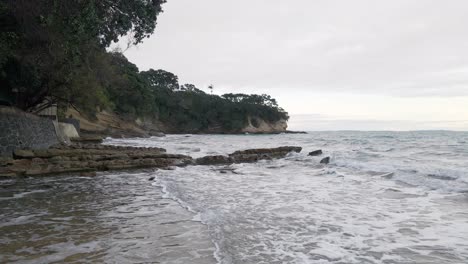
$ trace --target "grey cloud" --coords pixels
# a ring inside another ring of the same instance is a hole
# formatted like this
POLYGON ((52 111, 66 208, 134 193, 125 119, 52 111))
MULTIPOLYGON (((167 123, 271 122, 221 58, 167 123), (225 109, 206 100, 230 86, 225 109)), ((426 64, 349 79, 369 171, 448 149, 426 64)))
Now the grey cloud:
POLYGON ((278 92, 288 86, 289 92, 306 90, 371 94, 386 94, 394 96, 447 96, 468 95, 468 34, 466 10, 468 10, 468 2, 463 0, 442 1, 436 0, 394 0, 390 1, 358 0, 353 1, 327 0, 316 1, 304 0, 281 1, 273 0, 242 0, 238 1, 216 0, 170 0, 165 7, 165 12, 160 18, 156 34, 139 47, 127 51, 126 55, 141 68, 163 68, 178 74, 182 81, 202 85, 213 83, 218 86, 242 90, 252 86, 252 92, 266 89, 278 92))

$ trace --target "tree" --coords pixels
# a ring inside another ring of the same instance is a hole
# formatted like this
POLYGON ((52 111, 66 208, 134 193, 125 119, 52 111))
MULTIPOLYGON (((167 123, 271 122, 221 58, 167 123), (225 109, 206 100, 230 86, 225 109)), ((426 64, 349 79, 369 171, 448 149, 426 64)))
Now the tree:
POLYGON ((142 72, 141 73, 142 77, 146 80, 149 85, 150 86, 154 88, 165 88, 173 91, 179 89, 178 77, 174 74, 170 72, 161 69, 157 70, 150 69, 150 70, 142 72))
POLYGON ((204 94, 205 92, 197 88, 195 85, 191 84, 185 84, 180 86, 180 90, 185 92, 196 93, 204 94))
POLYGON ((78 96, 86 97, 96 89, 87 89, 71 90, 74 82, 88 83, 96 80, 84 80, 84 78, 99 78, 91 72, 93 57, 106 52, 105 48, 120 37, 129 33, 133 34, 133 43, 137 44, 141 42, 153 32, 156 25, 157 15, 162 11, 161 6, 166 0, 152 0, 130 1, 118 0, 114 1, 106 0, 43 0, 39 1, 21 0, 5 0, 0 5, 0 82, 3 93, 15 93, 18 107, 27 110, 33 110, 35 106, 43 102, 45 98, 51 98, 50 102, 63 101, 69 103, 78 96))
POLYGON ((165 0, 42 0, 38 1, 26 0, 2 0, 0 6, 0 99, 5 98, 7 104, 13 97, 17 106, 25 110, 37 111, 37 105, 41 105, 45 100, 50 103, 57 103, 64 108, 72 105, 89 116, 94 115, 97 108, 110 109, 122 115, 156 118, 174 127, 174 132, 200 132, 215 128, 233 132, 241 130, 249 117, 273 121, 288 117, 286 112, 278 106, 276 100, 267 95, 226 94, 221 97, 213 94, 214 86, 209 85, 210 95, 191 84, 179 85, 178 77, 173 73, 163 70, 150 70, 142 72, 119 52, 109 52, 105 49, 121 36, 130 35, 133 44, 139 44, 154 31, 158 15, 165 0))
POLYGON ((214 86, 213 85, 209 85, 208 88, 211 92, 212 95, 213 93, 214 86))
POLYGON ((145 79, 141 75, 136 65, 128 61, 126 57, 123 54, 114 52, 108 54, 109 63, 106 69, 110 69, 105 78, 106 82, 102 84, 106 89, 109 98, 113 103, 115 111, 121 114, 125 114, 135 116, 152 116, 154 112, 154 96, 150 88, 147 84, 145 79))
POLYGON ((133 44, 138 44, 142 42, 144 38, 148 37, 154 32, 157 22, 157 17, 162 11, 161 5, 167 2, 164 0, 139 0, 135 1, 121 0, 96 0, 98 1, 90 1, 95 3, 98 17, 97 25, 99 34, 101 37, 101 42, 104 46, 108 46, 113 42, 117 42, 120 37, 132 32, 133 44))

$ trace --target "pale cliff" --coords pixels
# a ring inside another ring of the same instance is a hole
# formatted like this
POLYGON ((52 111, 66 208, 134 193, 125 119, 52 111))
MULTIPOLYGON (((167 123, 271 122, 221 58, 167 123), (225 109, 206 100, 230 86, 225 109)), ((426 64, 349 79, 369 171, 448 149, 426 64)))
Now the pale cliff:
POLYGON ((257 118, 248 117, 248 124, 247 126, 243 128, 241 132, 246 133, 256 133, 254 134, 263 133, 279 133, 286 132, 288 127, 287 122, 286 120, 282 119, 278 121, 274 122, 266 122, 265 120, 257 118))
POLYGON ((276 122, 268 122, 262 119, 255 117, 248 117, 248 121, 246 126, 240 130, 236 131, 228 131, 223 129, 221 125, 213 125, 202 131, 197 130, 189 131, 180 131, 170 124, 161 122, 157 120, 141 119, 134 120, 122 117, 114 113, 106 111, 102 111, 96 115, 96 119, 91 120, 73 109, 69 109, 67 113, 67 117, 71 117, 79 120, 80 124, 81 132, 87 134, 95 134, 103 136, 118 137, 140 137, 159 136, 163 133, 174 134, 182 133, 207 134, 237 134, 241 133, 262 134, 275 134, 287 131, 287 120, 281 119, 276 122))

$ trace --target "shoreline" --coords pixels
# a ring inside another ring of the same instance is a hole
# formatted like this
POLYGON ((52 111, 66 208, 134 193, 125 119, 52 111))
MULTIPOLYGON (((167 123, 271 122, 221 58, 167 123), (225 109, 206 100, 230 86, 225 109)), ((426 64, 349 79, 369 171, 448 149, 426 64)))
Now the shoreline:
MULTIPOLYGON (((422 147, 418 151, 435 147, 434 154, 444 153, 445 148, 436 149, 438 144, 425 137, 427 145, 417 141, 395 146, 395 142, 405 142, 397 138, 365 136, 342 140, 342 136, 327 138, 327 132, 305 138, 293 136, 226 136, 214 137, 194 136, 170 136, 166 139, 142 140, 128 140, 128 145, 164 146, 169 153, 180 153, 195 157, 218 153, 233 153, 235 149, 264 146, 285 145, 302 145, 304 149, 301 154, 290 154, 284 159, 226 166, 193 166, 164 169, 144 169, 98 173, 96 177, 77 177, 73 176, 3 180, 5 190, 7 219, 14 224, 18 217, 32 217, 34 213, 48 210, 49 214, 35 218, 29 222, 19 223, 17 227, 5 230, 6 236, 16 242, 4 250, 9 258, 31 257, 31 253, 16 250, 33 243, 34 235, 48 240, 37 223, 48 225, 51 218, 64 217, 63 211, 73 217, 61 222, 71 229, 52 234, 56 237, 77 235, 74 230, 83 227, 79 220, 88 215, 98 229, 87 228, 80 232, 81 236, 104 230, 110 226, 119 228, 89 238, 90 244, 108 240, 110 236, 116 239, 110 247, 103 250, 102 258, 116 262, 140 262, 156 260, 164 263, 182 259, 181 263, 192 262, 185 259, 188 251, 204 253, 192 263, 217 263, 213 256, 218 256, 224 262, 245 260, 252 263, 261 261, 272 262, 283 260, 288 256, 301 260, 303 256, 295 251, 299 246, 307 249, 306 258, 311 261, 333 257, 328 250, 342 249, 355 242, 371 246, 375 243, 380 247, 391 247, 381 251, 374 261, 384 255, 391 259, 407 257, 409 261, 418 260, 421 255, 416 253, 411 255, 391 250, 402 242, 406 248, 419 245, 436 235, 441 239, 423 251, 441 250, 438 245, 446 245, 444 262, 456 261, 466 252, 457 245, 464 244, 463 220, 466 192, 454 195, 454 191, 430 189, 423 185, 419 186, 406 184, 420 175, 415 172, 402 180, 399 171, 385 168, 401 166, 401 162, 414 157, 403 150, 414 144, 422 147), (324 147, 324 153, 336 158, 330 167, 317 164, 320 157, 305 154, 319 146, 324 147), (396 228, 408 228, 401 220, 402 211, 407 221, 424 223, 410 229, 421 233, 394 232, 396 228), (286 250, 272 253, 273 247, 257 248, 251 245, 271 242, 286 250), (190 206, 196 215, 189 213, 177 200, 190 206), (457 218, 440 220, 440 215, 450 215, 457 218), (387 164, 376 171, 372 164, 387 164), (369 161, 362 161, 363 154, 371 155, 369 161), (376 225, 385 232, 372 232, 376 225), (331 239, 337 243, 332 248, 327 242, 331 239), (80 208, 86 208, 91 213, 83 214, 80 208), (308 241, 322 243, 318 248, 308 241), (449 200, 441 200, 444 191, 449 200), (364 153, 356 153, 355 148, 361 148, 364 153), (24 229, 24 237, 16 235, 24 229), (367 221, 354 221, 362 217, 367 221)), ((36 256, 50 247, 57 248, 49 254, 63 254, 64 258, 75 254, 74 247, 84 243, 76 236, 68 248, 53 241, 36 248, 36 256)), ((345 250, 337 261, 364 256, 375 257, 374 253, 364 248, 345 250)), ((419 169, 433 163, 428 159, 420 165, 412 162, 400 169, 419 169)), ((96 256, 102 248, 85 249, 84 256, 96 256)), ((449 187, 457 181, 427 177, 449 187)), ((458 165, 466 164, 461 153, 458 165)), ((465 172, 462 167, 450 175, 465 172)), ((113 140, 107 144, 120 144, 113 140)), ((440 260, 438 255, 430 259, 440 260)))
POLYGON ((84 176, 94 176, 96 172, 129 170, 153 168, 158 169, 167 169, 173 167, 180 167, 192 165, 227 165, 237 163, 250 163, 262 160, 268 160, 282 158, 291 152, 300 152, 302 147, 286 146, 272 148, 252 149, 236 151, 228 155, 210 155, 202 157, 196 159, 186 155, 166 153, 166 149, 154 147, 128 147, 89 143, 75 143, 68 145, 57 145, 47 149, 29 150, 18 149, 13 152, 13 157, 0 157, 0 178, 31 177, 36 177, 52 175, 77 174, 84 176))

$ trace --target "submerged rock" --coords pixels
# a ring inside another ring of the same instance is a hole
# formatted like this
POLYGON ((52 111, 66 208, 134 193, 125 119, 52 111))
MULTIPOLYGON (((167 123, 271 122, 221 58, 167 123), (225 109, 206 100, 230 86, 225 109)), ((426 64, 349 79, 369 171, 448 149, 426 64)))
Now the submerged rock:
POLYGON ((198 165, 215 165, 228 164, 233 163, 233 161, 230 157, 221 155, 215 155, 211 156, 207 156, 195 159, 195 163, 198 165))
POLYGON ((301 147, 287 146, 282 146, 284 147, 272 148, 248 149, 246 150, 236 151, 232 153, 227 156, 220 155, 212 156, 207 156, 200 158, 196 159, 195 163, 199 165, 216 165, 238 163, 250 163, 255 162, 261 160, 270 160, 276 158, 284 158, 288 153, 293 152, 299 152, 303 149, 301 147))
POLYGON ((85 177, 95 177, 97 175, 95 171, 90 171, 92 172, 82 172, 81 171, 80 176, 85 177))
POLYGON ((166 135, 162 132, 151 132, 150 135, 154 137, 165 137, 166 135))
POLYGON ((307 132, 303 131, 295 131, 287 130, 283 133, 290 134, 308 134, 307 132))
POLYGON ((319 162, 322 164, 329 164, 330 162, 330 157, 326 157, 324 158, 319 162))
POLYGON ((308 156, 309 155, 310 156, 315 156, 322 155, 323 154, 322 150, 314 150, 316 151, 309 152, 308 156))
POLYGON ((250 163, 255 162, 259 160, 269 160, 273 158, 268 154, 264 153, 266 154, 237 154, 235 155, 231 154, 230 156, 234 161, 236 163, 250 163))
POLYGON ((255 155, 268 154, 270 155, 275 154, 280 154, 278 155, 286 154, 291 152, 295 152, 297 153, 301 152, 302 148, 303 147, 289 146, 281 146, 283 147, 272 148, 268 148, 250 149, 232 152, 229 156, 232 156, 246 154, 257 154, 255 155))
POLYGON ((82 135, 79 137, 75 137, 70 139, 71 141, 75 143, 92 144, 96 144, 101 143, 103 142, 103 138, 102 136, 94 135, 82 135))

